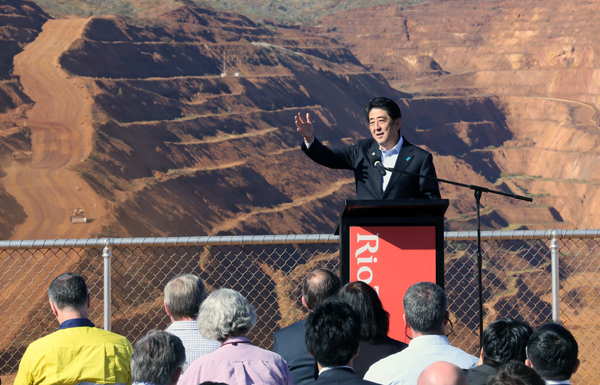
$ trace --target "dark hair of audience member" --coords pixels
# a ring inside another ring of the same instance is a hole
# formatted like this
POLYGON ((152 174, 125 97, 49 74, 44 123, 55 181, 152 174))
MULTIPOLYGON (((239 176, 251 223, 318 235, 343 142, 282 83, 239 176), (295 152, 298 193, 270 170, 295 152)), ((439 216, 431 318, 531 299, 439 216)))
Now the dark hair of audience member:
POLYGON ((447 296, 441 287, 436 284, 429 282, 419 282, 409 287, 403 299, 403 305, 407 321, 412 329, 422 334, 429 335, 441 334, 442 326, 446 317, 447 307, 447 296))
POLYGON ((401 112, 400 108, 397 103, 390 99, 385 97, 377 97, 372 99, 365 105, 364 109, 367 120, 369 123, 369 115, 372 109, 381 109, 387 112, 387 113, 393 121, 401 117, 401 112))
POLYGON ((308 274, 305 278, 303 284, 303 297, 309 310, 311 310, 316 307, 325 299, 336 294, 339 290, 341 286, 341 279, 332 271, 325 268, 317 268, 308 274))
POLYGON ((186 355, 184 346, 180 338, 174 335, 164 331, 150 331, 147 335, 141 338, 135 345, 133 353, 131 357, 131 370, 133 382, 150 383, 158 385, 164 385, 168 383, 177 370, 185 364, 186 355))
POLYGON ((513 360, 499 367, 496 373, 488 378, 486 385, 546 385, 546 383, 538 373, 532 368, 519 361, 513 360))
POLYGON ((361 323, 361 339, 365 341, 378 337, 387 335, 389 330, 389 313, 383 309, 383 306, 379 297, 374 289, 366 283, 358 281, 349 283, 342 287, 338 293, 338 297, 350 305, 351 308, 359 315, 361 323))
POLYGON ((499 319, 491 323, 485 330, 483 334, 482 342, 484 357, 484 363, 496 368, 512 360, 516 360, 524 363, 526 359, 526 347, 533 330, 528 324, 508 317, 503 319, 499 319))
POLYGON ((567 329, 560 325, 555 323, 549 323, 538 327, 532 335, 527 346, 527 352, 528 358, 537 372, 546 380, 557 381, 564 381, 568 380, 576 369, 578 357, 578 346, 577 342, 573 336, 567 329))
POLYGON ((324 301, 309 313, 305 326, 305 333, 306 345, 309 352, 322 367, 332 367, 346 365, 349 363, 356 353, 360 343, 360 319, 358 315, 347 303, 336 297, 330 297, 324 301))
POLYGON ((65 308, 78 308, 86 305, 88 296, 88 289, 83 277, 74 273, 64 273, 55 278, 50 285, 48 291, 49 300, 55 303, 58 309, 61 310, 65 308))

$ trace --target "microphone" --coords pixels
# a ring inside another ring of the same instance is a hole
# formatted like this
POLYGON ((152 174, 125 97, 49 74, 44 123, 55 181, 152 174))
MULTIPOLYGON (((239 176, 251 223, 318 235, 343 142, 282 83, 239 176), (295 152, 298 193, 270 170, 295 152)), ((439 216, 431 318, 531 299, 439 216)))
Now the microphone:
POLYGON ((380 159, 378 157, 373 164, 374 167, 376 167, 382 176, 385 176, 387 172, 386 171, 380 159))

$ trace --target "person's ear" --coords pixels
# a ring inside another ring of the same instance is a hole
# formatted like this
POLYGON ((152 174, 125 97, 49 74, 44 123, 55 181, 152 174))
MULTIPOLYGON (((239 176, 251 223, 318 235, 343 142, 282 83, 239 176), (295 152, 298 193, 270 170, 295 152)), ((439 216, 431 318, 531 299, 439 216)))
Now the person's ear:
POLYGON ((175 372, 171 378, 168 384, 169 385, 176 385, 181 375, 183 370, 182 367, 179 367, 175 372))
POLYGON ((307 310, 308 308, 308 306, 304 297, 305 296, 302 296, 301 301, 303 305, 307 310))
POLYGON ((580 365, 580 360, 578 359, 577 358, 576 363, 574 369, 572 373, 573 374, 575 374, 578 369, 580 365))
POLYGON ((166 301, 164 301, 164 307, 166 312, 170 317, 171 315, 167 306, 166 301))
POLYGON ((356 357, 359 353, 360 347, 357 347, 357 348, 353 356, 354 357, 356 357))
POLYGON ((534 369, 535 369, 530 359, 527 358, 525 361, 526 366, 530 367, 534 369))
POLYGON ((444 326, 448 325, 449 321, 449 318, 450 316, 448 311, 446 311, 443 323, 444 326))
POLYGON ((58 310, 56 305, 53 301, 49 301, 52 312, 55 317, 58 317, 58 310))
POLYGON ((87 298, 87 304, 86 302, 87 309, 89 309, 91 305, 91 295, 88 291, 87 298))
POLYGON ((403 119, 399 118, 394 121, 394 125, 395 124, 397 130, 400 130, 401 126, 401 122, 402 120, 403 119))

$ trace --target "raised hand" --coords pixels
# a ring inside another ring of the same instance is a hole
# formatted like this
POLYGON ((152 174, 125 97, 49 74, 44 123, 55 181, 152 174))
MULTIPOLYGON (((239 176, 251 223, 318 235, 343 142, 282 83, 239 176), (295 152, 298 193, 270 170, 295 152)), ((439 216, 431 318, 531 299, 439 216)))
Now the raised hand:
POLYGON ((304 138, 307 143, 312 143, 313 139, 313 127, 311 122, 309 113, 306 114, 306 120, 303 119, 301 113, 297 113, 299 114, 295 118, 295 122, 297 127, 297 131, 302 134, 304 138))

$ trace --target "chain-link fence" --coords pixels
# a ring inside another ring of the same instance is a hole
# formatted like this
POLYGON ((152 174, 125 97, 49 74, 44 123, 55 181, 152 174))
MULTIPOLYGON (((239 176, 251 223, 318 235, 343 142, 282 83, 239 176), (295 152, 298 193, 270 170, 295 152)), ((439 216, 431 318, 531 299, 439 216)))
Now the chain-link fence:
MULTIPOLYGON (((111 331, 124 335, 133 343, 149 330, 166 328, 169 321, 163 307, 163 289, 168 280, 177 274, 190 273, 201 276, 210 292, 221 287, 228 287, 242 292, 256 308, 259 320, 248 336, 254 344, 271 349, 273 332, 306 316, 300 301, 300 284, 306 274, 318 266, 339 269, 338 238, 332 235, 275 236, 159 238, 111 239, 111 331)), ((71 271, 84 275, 93 297, 90 318, 99 327, 104 327, 104 266, 103 249, 107 240, 83 240, 25 241, 0 242, 1 321, 0 326, 0 366, 2 383, 11 383, 22 355, 29 343, 56 330, 57 322, 48 308, 46 290, 52 279, 63 272, 71 271)), ((552 319, 552 231, 515 231, 511 232, 482 232, 485 325, 502 316, 524 319, 534 327, 552 319)), ((598 283, 600 230, 556 232, 560 278, 559 282, 560 320, 576 337, 580 346, 581 367, 574 379, 576 383, 592 383, 600 381, 600 363, 594 356, 600 341, 600 287, 598 283)), ((479 354, 476 232, 451 232, 445 234, 445 289, 448 294, 454 329, 450 342, 473 354, 479 354)))

